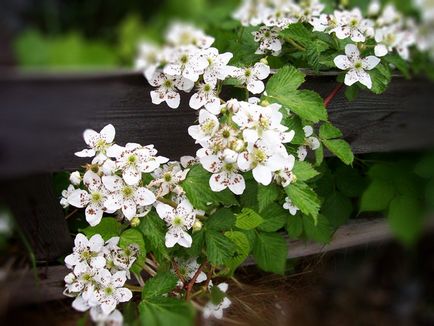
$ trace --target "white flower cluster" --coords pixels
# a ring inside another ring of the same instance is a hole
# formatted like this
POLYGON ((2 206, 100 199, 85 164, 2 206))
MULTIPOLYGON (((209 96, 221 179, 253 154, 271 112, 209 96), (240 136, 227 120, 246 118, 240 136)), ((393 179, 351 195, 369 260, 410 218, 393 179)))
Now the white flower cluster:
MULTIPOLYGON (((279 55, 284 42, 279 33, 291 24, 302 22, 307 22, 313 26, 313 31, 333 34, 340 40, 348 39, 360 46, 365 44, 369 41, 374 42, 374 50, 375 56, 369 56, 361 59, 358 47, 353 44, 348 44, 345 49, 346 55, 342 55, 335 58, 334 62, 339 69, 348 71, 345 82, 349 86, 359 82, 370 89, 372 85, 371 76, 365 71, 374 69, 380 62, 380 58, 391 52, 396 52, 405 60, 410 60, 410 48, 415 45, 420 28, 411 19, 406 19, 392 4, 388 4, 383 7, 378 0, 371 1, 368 12, 368 17, 364 17, 360 9, 356 8, 349 10, 336 10, 331 14, 322 13, 325 7, 319 0, 307 0, 296 2, 292 0, 244 0, 238 10, 232 16, 246 26, 259 26, 259 30, 253 33, 255 41, 259 43, 257 54, 266 54, 279 55)), ((427 48, 433 45, 433 38, 429 41, 430 33, 426 33, 424 38, 419 37, 422 48, 427 48)), ((415 0, 426 7, 425 0, 415 0)), ((429 16, 432 22, 432 15, 424 14, 424 18, 429 16)))
POLYGON ((211 47, 214 39, 190 25, 181 23, 175 23, 170 27, 166 36, 166 45, 160 48, 148 43, 141 43, 140 51, 136 64, 136 68, 143 71, 149 83, 157 89, 150 92, 152 103, 157 104, 164 102, 171 108, 178 108, 180 104, 180 90, 189 93, 195 88, 195 92, 189 100, 189 106, 193 109, 197 110, 203 107, 213 114, 218 114, 220 109, 219 83, 229 77, 237 78, 251 93, 256 94, 263 92, 264 88, 263 80, 269 76, 270 68, 262 63, 258 63, 251 67, 239 68, 228 65, 234 54, 228 52, 220 54, 216 48, 211 47))
POLYGON ((413 0, 415 6, 420 12, 421 19, 421 23, 418 29, 418 32, 416 44, 419 50, 424 52, 428 52, 432 60, 434 60, 434 2, 429 0, 413 0))
POLYGON ((136 259, 138 249, 132 245, 125 250, 118 247, 119 237, 114 237, 105 242, 99 234, 94 235, 89 240, 84 234, 78 234, 75 239, 73 253, 65 258, 65 263, 67 267, 73 271, 65 276, 65 289, 64 294, 75 298, 72 304, 73 308, 79 311, 86 311, 90 309, 90 314, 93 321, 100 323, 110 323, 118 325, 122 325, 122 314, 115 308, 119 303, 126 302, 132 298, 132 292, 127 288, 123 286, 129 276, 129 270, 136 259))

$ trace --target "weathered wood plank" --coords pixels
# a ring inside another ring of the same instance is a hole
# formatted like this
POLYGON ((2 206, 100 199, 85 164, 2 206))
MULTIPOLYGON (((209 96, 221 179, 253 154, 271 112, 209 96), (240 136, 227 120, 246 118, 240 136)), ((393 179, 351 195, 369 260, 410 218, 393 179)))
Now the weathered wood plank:
POLYGON ((28 177, 25 177, 12 180, 0 181, 0 194, 5 200, 23 234, 31 246, 38 261, 52 261, 69 252, 72 247, 72 240, 59 201, 55 196, 53 188, 53 180, 51 174, 45 174, 28 177))
MULTIPOLYGON (((0 77, 0 178, 12 177, 18 175, 77 168, 85 162, 72 154, 83 148, 82 131, 87 128, 99 129, 108 123, 113 123, 117 130, 117 142, 122 145, 128 141, 156 145, 162 155, 177 159, 183 155, 194 154, 196 147, 187 133, 187 127, 195 121, 197 112, 188 108, 188 98, 184 95, 180 109, 172 110, 164 106, 156 106, 151 103, 149 95, 150 87, 140 74, 121 72, 106 74, 87 74, 51 75, 43 76, 36 74, 25 75, 7 74, 0 77)), ((434 146, 434 96, 432 92, 432 85, 423 80, 407 80, 396 77, 387 93, 379 96, 369 93, 361 94, 356 101, 349 103, 342 92, 333 100, 329 109, 331 121, 343 130, 346 139, 350 142, 355 153, 382 152, 424 148, 434 146)), ((325 97, 335 86, 335 76, 309 76, 305 87, 316 91, 325 97)))
MULTIPOLYGON (((355 221, 338 229, 334 235, 332 241, 327 245, 321 245, 313 242, 295 241, 289 241, 288 254, 288 258, 295 258, 302 257, 329 252, 336 250, 382 242, 393 239, 393 237, 387 222, 384 218, 370 220, 364 219, 355 221)), ((53 266, 55 267, 39 268, 38 273, 40 279, 38 288, 34 275, 30 270, 18 272, 14 272, 7 280, 3 289, 0 282, 0 292, 10 294, 12 304, 17 305, 36 303, 53 300, 60 300, 65 298, 62 293, 64 287, 63 278, 69 271, 63 266, 53 266), (20 290, 24 287, 26 288, 25 295, 20 290)), ((426 225, 426 232, 434 230, 434 224, 432 221, 426 225)), ((243 266, 254 265, 254 260, 249 258, 243 266)))

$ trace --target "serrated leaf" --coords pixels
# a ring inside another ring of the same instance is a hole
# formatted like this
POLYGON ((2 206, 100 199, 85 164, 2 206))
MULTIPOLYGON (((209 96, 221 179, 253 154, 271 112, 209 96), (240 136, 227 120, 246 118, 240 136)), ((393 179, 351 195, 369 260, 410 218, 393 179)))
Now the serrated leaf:
POLYGON ((237 231, 227 231, 224 235, 232 241, 236 245, 236 249, 234 255, 226 261, 225 265, 230 269, 229 274, 233 274, 237 267, 243 263, 248 256, 251 250, 250 243, 247 237, 243 232, 237 231))
POLYGON ((243 208, 241 212, 240 213, 236 215, 236 219, 235 226, 240 229, 245 230, 250 230, 254 229, 264 222, 263 218, 257 213, 253 210, 249 208, 243 208))
POLYGON ((275 184, 271 184, 267 186, 259 185, 258 186, 258 192, 257 197, 259 209, 259 211, 261 214, 263 210, 272 203, 277 200, 281 192, 281 188, 280 188, 275 184))
POLYGON ((145 242, 147 245, 148 250, 153 252, 158 258, 168 258, 168 251, 165 245, 165 241, 166 227, 164 222, 153 210, 149 214, 142 218, 141 222, 138 228, 143 234, 145 238, 145 242))
POLYGON ((300 71, 291 65, 287 65, 282 68, 278 70, 278 72, 269 79, 266 86, 266 90, 268 94, 276 94, 289 91, 290 90, 294 90, 298 89, 305 80, 305 74, 300 71))
POLYGON ((289 214, 288 218, 286 228, 288 235, 290 239, 297 239, 302 235, 303 229, 303 220, 300 216, 296 215, 294 216, 289 214))
POLYGON ((358 197, 361 195, 367 184, 366 179, 364 179, 356 169, 346 166, 342 166, 336 169, 335 176, 336 186, 339 191, 346 196, 351 198, 358 197))
POLYGON ((352 164, 354 160, 354 155, 350 146, 346 141, 341 139, 327 140, 322 140, 322 141, 324 145, 344 163, 348 165, 352 164))
POLYGON ((300 118, 295 115, 291 115, 283 119, 283 123, 289 130, 293 130, 295 133, 293 140, 292 139, 291 144, 299 145, 303 145, 305 140, 305 134, 303 129, 303 125, 300 118))
POLYGON ((142 290, 142 299, 149 299, 158 296, 164 295, 168 293, 176 287, 178 280, 177 276, 171 272, 159 272, 153 277, 147 280, 142 290))
POLYGON ((318 215, 320 207, 320 201, 316 193, 306 184, 302 182, 296 182, 286 187, 285 190, 288 196, 291 200, 295 206, 299 208, 301 212, 312 217, 316 219, 318 215))
POLYGON ((288 213, 282 206, 274 202, 267 206, 261 214, 261 215, 264 220, 264 222, 258 226, 258 229, 265 232, 274 232, 279 230, 283 228, 285 224, 287 219, 288 213))
POLYGON ((353 101, 358 97, 360 90, 359 86, 356 84, 353 85, 349 87, 346 87, 345 92, 345 97, 346 97, 348 101, 352 102, 353 101))
POLYGON ((321 215, 325 216, 333 227, 338 227, 346 223, 350 217, 353 210, 353 206, 349 198, 343 195, 339 192, 334 192, 327 197, 321 209, 321 215))
POLYGON ((120 235, 122 229, 122 225, 114 218, 104 217, 100 222, 98 225, 92 227, 90 226, 80 230, 80 231, 84 233, 88 238, 96 234, 100 234, 102 238, 106 241, 113 237, 119 236, 119 233, 120 235))
POLYGON ((330 123, 325 123, 321 125, 319 133, 320 138, 326 140, 339 138, 343 136, 342 132, 337 128, 330 123))
POLYGON ((139 250, 136 261, 134 263, 131 268, 131 271, 138 273, 140 272, 145 262, 146 253, 146 249, 144 240, 143 235, 139 230, 135 229, 127 229, 120 235, 119 246, 124 249, 127 249, 129 245, 133 245, 137 246, 139 250))
POLYGON ((288 251, 287 247, 287 243, 283 237, 279 234, 275 233, 269 233, 259 232, 253 248, 253 256, 259 268, 263 270, 268 272, 272 272, 278 274, 283 274, 285 270, 286 263, 288 251))
POLYGON ((208 229, 212 229, 218 231, 223 231, 230 230, 235 224, 235 215, 233 211, 231 209, 227 208, 222 208, 218 210, 208 218, 205 224, 206 228, 208 229))
POLYGON ((328 220, 323 215, 319 215, 316 221, 309 216, 303 216, 303 226, 306 237, 311 240, 325 244, 329 243, 333 234, 333 229, 328 220))
POLYGON ((322 99, 318 94, 312 91, 308 90, 304 90, 300 91, 299 90, 280 94, 274 94, 268 93, 267 97, 270 101, 279 103, 303 119, 316 123, 320 121, 327 121, 327 112, 322 99))
POLYGON ((142 325, 155 326, 165 326, 169 325, 186 326, 190 326, 194 325, 194 317, 195 315, 194 310, 190 303, 185 301, 169 297, 155 297, 151 300, 142 300, 139 306, 140 321, 142 325))
POLYGON ((216 231, 212 230, 208 230, 205 237, 206 247, 206 251, 209 262, 214 265, 223 265, 228 260, 233 257, 237 247, 230 239, 226 237, 222 234, 216 231))
POLYGON ((402 58, 399 54, 393 53, 395 54, 388 54, 388 55, 384 57, 384 60, 390 64, 394 65, 404 76, 404 77, 408 79, 410 78, 409 65, 407 61, 402 58))
POLYGON ((391 80, 391 74, 390 70, 387 66, 383 64, 379 64, 376 68, 370 71, 369 72, 370 77, 371 75, 372 85, 371 91, 375 93, 376 94, 382 94, 387 88, 391 80))
POLYGON ((392 184, 386 181, 378 179, 375 179, 369 184, 367 188, 363 193, 361 197, 360 204, 360 212, 372 212, 383 211, 387 209, 391 200, 392 200, 395 194, 395 190, 392 184))
POLYGON ((319 175, 319 172, 313 168, 313 166, 309 163, 305 161, 296 161, 294 167, 292 171, 293 173, 296 177, 298 181, 307 181, 319 175))
POLYGON ((283 39, 288 41, 291 40, 295 41, 305 47, 309 46, 312 42, 311 37, 312 35, 310 31, 301 23, 294 23, 296 24, 291 24, 286 27, 285 29, 280 32, 280 34, 283 38, 283 39))
POLYGON ((402 241, 406 245, 413 245, 418 238, 422 230, 423 224, 423 217, 421 207, 419 201, 413 195, 401 195, 396 197, 391 201, 388 213, 388 220, 392 231, 398 239, 402 241))
POLYGON ((187 197, 193 206, 198 209, 206 210, 210 208, 210 206, 220 204, 224 206, 230 206, 239 205, 233 193, 226 189, 220 192, 213 192, 209 185, 209 181, 211 174, 205 170, 199 164, 191 168, 185 180, 180 184, 185 191, 187 197))

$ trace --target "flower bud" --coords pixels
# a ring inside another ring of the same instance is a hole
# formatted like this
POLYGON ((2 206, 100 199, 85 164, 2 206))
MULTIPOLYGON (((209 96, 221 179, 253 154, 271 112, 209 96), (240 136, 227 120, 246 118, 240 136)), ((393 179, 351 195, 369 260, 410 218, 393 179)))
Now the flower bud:
POLYGON ((193 232, 197 232, 201 230, 202 228, 202 222, 200 220, 196 219, 196 221, 194 223, 192 229, 193 227, 193 232))
POLYGON ((131 221, 130 223, 132 227, 138 227, 140 223, 140 219, 138 217, 134 217, 131 221))
POLYGON ((69 179, 72 184, 76 186, 80 184, 81 180, 81 176, 79 172, 80 171, 76 171, 72 173, 71 172, 69 179))
POLYGON ((266 65, 268 65, 268 63, 267 58, 263 58, 259 61, 262 63, 266 65))

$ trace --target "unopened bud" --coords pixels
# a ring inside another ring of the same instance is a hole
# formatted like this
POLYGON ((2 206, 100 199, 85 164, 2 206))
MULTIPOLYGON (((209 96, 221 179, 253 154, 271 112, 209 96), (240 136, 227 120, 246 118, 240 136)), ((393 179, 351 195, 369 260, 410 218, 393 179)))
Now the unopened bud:
POLYGON ((74 172, 70 174, 70 178, 69 179, 72 184, 77 186, 78 185, 80 184, 81 180, 81 176, 79 172, 77 171, 74 172))
POLYGON ((201 230, 202 229, 202 225, 203 225, 201 221, 200 220, 196 220, 194 223, 192 229, 193 227, 193 232, 197 232, 201 230))
POLYGON ((262 63, 266 65, 268 65, 268 61, 267 58, 263 58, 259 61, 262 63))
POLYGON ((138 217, 134 217, 131 221, 130 223, 132 227, 136 227, 140 225, 140 219, 138 217))

